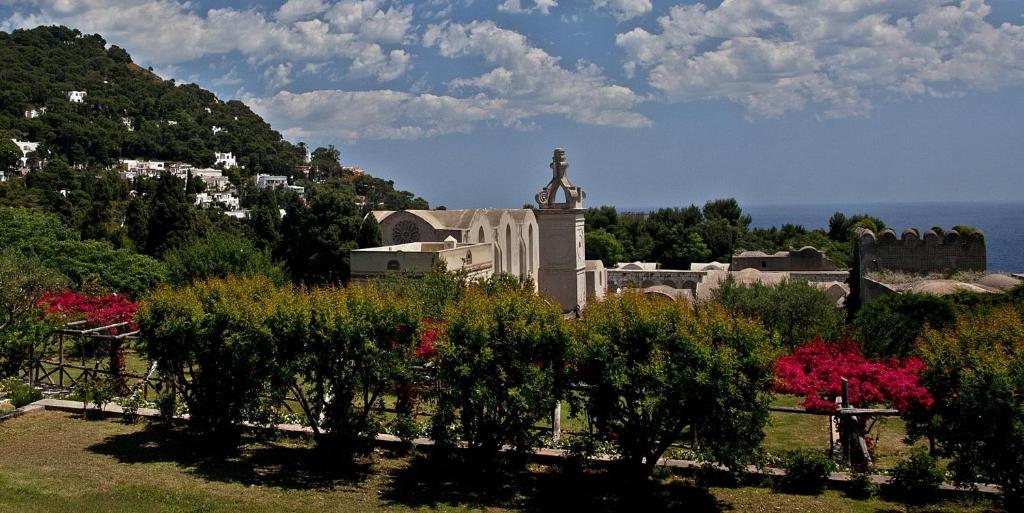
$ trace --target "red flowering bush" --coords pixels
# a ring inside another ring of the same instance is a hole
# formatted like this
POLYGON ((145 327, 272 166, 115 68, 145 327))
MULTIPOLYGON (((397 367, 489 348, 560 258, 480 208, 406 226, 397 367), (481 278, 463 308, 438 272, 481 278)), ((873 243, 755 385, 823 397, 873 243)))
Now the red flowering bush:
POLYGON ((882 405, 902 410, 914 407, 930 408, 934 400, 920 381, 920 376, 926 366, 920 358, 877 360, 866 360, 857 341, 845 339, 835 343, 828 343, 816 337, 812 342, 796 348, 793 354, 779 358, 775 364, 776 392, 806 396, 802 407, 815 411, 831 411, 837 408, 834 398, 841 394, 841 382, 844 377, 849 383, 849 400, 853 407, 864 407, 882 405))
MULTIPOLYGON (((135 319, 138 305, 123 295, 109 293, 95 296, 67 290, 60 293, 45 293, 36 304, 46 316, 59 319, 64 322, 86 321, 84 328, 93 328, 125 323, 129 324, 111 328, 107 331, 111 336, 138 330, 135 319)), ((126 390, 125 380, 122 375, 125 364, 125 353, 120 340, 110 340, 107 348, 109 355, 109 368, 115 388, 120 394, 126 390)))
POLYGON ((419 343, 414 353, 416 358, 427 361, 431 360, 436 354, 436 342, 442 329, 442 324, 428 317, 421 320, 424 329, 419 343))
POLYGON ((127 322, 128 325, 110 329, 112 334, 138 330, 135 320, 137 305, 125 296, 111 293, 95 296, 75 292, 69 290, 59 293, 45 293, 38 302, 39 307, 49 316, 57 317, 67 322, 81 320, 85 320, 90 327, 98 327, 127 322))

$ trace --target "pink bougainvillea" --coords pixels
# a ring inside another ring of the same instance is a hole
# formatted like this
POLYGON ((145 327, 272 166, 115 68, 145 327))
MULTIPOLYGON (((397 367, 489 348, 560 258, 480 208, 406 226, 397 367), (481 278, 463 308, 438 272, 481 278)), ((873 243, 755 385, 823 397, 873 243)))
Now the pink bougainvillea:
POLYGON ((78 293, 70 290, 58 293, 47 293, 39 301, 39 306, 48 315, 60 318, 66 322, 84 320, 91 327, 107 326, 127 322, 127 325, 111 329, 112 334, 137 330, 135 319, 137 305, 122 295, 116 294, 90 295, 78 293))
MULTIPOLYGON (((118 335, 139 329, 135 320, 137 305, 124 296, 112 293, 97 295, 89 295, 68 290, 60 293, 47 293, 39 301, 37 305, 46 315, 58 319, 63 322, 85 321, 85 324, 75 327, 87 329, 113 326, 106 331, 110 335, 118 335), (126 323, 120 326, 115 325, 126 323)), ((110 339, 107 345, 111 382, 118 393, 124 393, 127 389, 123 371, 125 367, 125 351, 121 340, 110 339)))
POLYGON ((430 318, 424 318, 422 322, 425 328, 421 337, 420 342, 415 351, 415 357, 424 360, 431 360, 436 354, 436 341, 442 327, 440 323, 430 318))
POLYGON ((779 358, 775 365, 776 392, 806 396, 802 407, 815 411, 830 411, 837 408, 834 399, 841 394, 841 381, 844 377, 849 383, 849 400, 853 407, 885 406, 902 410, 914 407, 930 408, 934 399, 920 382, 920 374, 925 368, 924 361, 915 357, 905 359, 871 360, 865 358, 858 343, 848 338, 832 344, 817 338, 811 342, 799 347, 790 355, 779 358))

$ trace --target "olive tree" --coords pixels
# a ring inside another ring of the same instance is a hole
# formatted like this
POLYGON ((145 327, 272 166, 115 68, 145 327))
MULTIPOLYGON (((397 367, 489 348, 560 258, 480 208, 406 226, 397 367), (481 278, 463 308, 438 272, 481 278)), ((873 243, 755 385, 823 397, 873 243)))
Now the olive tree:
POLYGON ((716 304, 699 305, 693 310, 685 303, 647 297, 631 291, 588 306, 581 331, 579 378, 591 388, 587 406, 589 415, 596 419, 597 435, 615 443, 622 461, 638 475, 649 475, 664 452, 686 433, 698 440, 694 447, 701 457, 735 468, 751 459, 760 443, 768 416, 767 408, 772 381, 769 333, 756 321, 731 318, 716 304))

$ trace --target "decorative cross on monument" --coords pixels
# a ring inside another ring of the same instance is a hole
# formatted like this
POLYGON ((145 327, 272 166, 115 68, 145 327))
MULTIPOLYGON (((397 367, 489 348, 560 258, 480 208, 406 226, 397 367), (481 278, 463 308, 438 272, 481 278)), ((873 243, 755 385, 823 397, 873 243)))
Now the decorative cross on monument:
POLYGON ((553 157, 551 165, 553 176, 550 182, 536 194, 535 198, 540 209, 582 209, 584 199, 586 195, 582 188, 573 186, 567 176, 569 165, 567 161, 564 149, 556 148, 553 153, 553 157), (566 202, 556 203, 557 192, 560 187, 564 191, 566 202))

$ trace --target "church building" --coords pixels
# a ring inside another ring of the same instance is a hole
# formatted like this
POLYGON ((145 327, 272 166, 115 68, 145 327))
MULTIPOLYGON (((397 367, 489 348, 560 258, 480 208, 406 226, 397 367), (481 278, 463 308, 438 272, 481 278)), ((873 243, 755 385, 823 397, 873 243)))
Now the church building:
POLYGON ((571 184, 567 176, 568 165, 564 150, 556 149, 551 166, 553 178, 536 196, 537 209, 486 209, 371 211, 380 226, 384 246, 351 251, 351 271, 353 279, 365 279, 395 271, 419 276, 428 272, 436 261, 443 260, 450 271, 465 270, 472 278, 484 278, 501 272, 532 281, 539 292, 559 302, 565 312, 585 305, 587 297, 604 297, 603 266, 598 262, 585 262, 583 190, 571 184), (566 201, 555 202, 560 191, 566 201), (588 287, 587 272, 594 274, 588 287))

